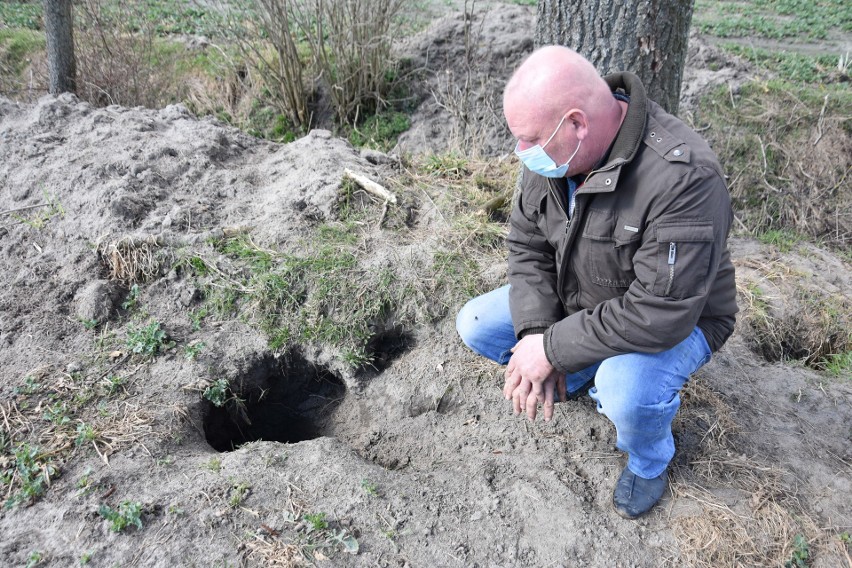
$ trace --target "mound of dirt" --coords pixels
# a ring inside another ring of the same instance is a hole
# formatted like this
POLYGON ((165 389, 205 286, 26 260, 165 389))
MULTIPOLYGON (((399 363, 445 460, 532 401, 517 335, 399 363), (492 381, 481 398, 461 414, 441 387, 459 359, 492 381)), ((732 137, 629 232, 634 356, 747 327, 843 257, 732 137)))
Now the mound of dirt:
POLYGON ((422 70, 424 74, 420 97, 422 101, 411 118, 412 127, 400 136, 395 152, 430 153, 445 153, 451 150, 460 151, 466 155, 497 156, 512 150, 512 139, 502 114, 502 88, 522 59, 533 50, 532 32, 535 21, 535 11, 533 7, 492 4, 479 11, 452 14, 436 20, 427 30, 404 41, 398 48, 401 56, 410 60, 413 68, 422 70))
MULTIPOLYGON (((174 267, 185 248, 203 247, 231 232, 248 233, 259 247, 298 247, 308 229, 339 216, 339 194, 344 167, 384 182, 398 175, 391 161, 364 154, 321 130, 287 145, 258 141, 211 119, 196 119, 179 105, 160 110, 92 107, 70 96, 48 97, 31 106, 0 99, 0 363, 0 471, 9 476, 8 507, 0 511, 0 564, 25 565, 37 552, 44 566, 73 566, 85 559, 95 566, 302 565, 308 553, 319 566, 540 566, 777 565, 790 557, 801 534, 810 548, 813 567, 839 566, 846 559, 835 534, 851 525, 852 387, 804 368, 762 361, 746 343, 743 330, 689 383, 676 427, 678 450, 671 477, 671 493, 652 515, 636 522, 622 519, 611 510, 611 491, 625 460, 614 448, 615 432, 590 399, 558 404, 554 421, 530 423, 513 416, 500 391, 502 369, 476 358, 458 341, 451 315, 404 331, 392 327, 376 333, 381 364, 370 373, 350 369, 339 351, 320 342, 272 349, 264 332, 237 317, 198 324, 199 292, 188 272, 174 267), (140 313, 163 327, 140 329, 140 313)), ((429 256, 442 248, 436 228, 446 220, 428 210, 428 196, 413 205, 423 238, 413 243, 378 225, 367 242, 377 267, 402 254, 429 256)), ((815 270, 808 276, 814 286, 849 286, 849 265, 821 250, 840 276, 815 270)), ((490 83, 511 67, 526 47, 490 47, 490 83)), ((445 36, 439 64, 457 57, 464 19, 447 18, 445 36)), ((732 242, 739 268, 774 253, 751 241, 732 242)), ((424 150, 437 131, 421 131, 416 118, 414 130, 400 142, 424 150)), ((508 20, 484 26, 498 35, 510 32, 508 20)), ((483 266, 496 287, 503 269, 483 266)))

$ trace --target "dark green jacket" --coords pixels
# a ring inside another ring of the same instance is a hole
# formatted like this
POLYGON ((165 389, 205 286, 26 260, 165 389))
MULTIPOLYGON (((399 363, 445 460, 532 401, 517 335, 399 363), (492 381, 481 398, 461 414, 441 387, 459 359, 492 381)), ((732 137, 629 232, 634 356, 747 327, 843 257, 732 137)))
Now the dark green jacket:
POLYGON ((698 324, 713 351, 720 348, 733 331, 737 309, 734 271, 726 243, 733 216, 722 170, 714 153, 700 136, 646 97, 644 88, 635 74, 623 73, 604 77, 613 91, 620 90, 630 96, 629 109, 605 164, 591 172, 575 193, 575 209, 569 222, 566 179, 548 179, 524 169, 521 195, 510 219, 509 250, 510 305, 516 336, 545 332, 545 350, 550 363, 561 372, 575 372, 611 356, 633 352, 653 353, 666 350, 684 340, 698 324))

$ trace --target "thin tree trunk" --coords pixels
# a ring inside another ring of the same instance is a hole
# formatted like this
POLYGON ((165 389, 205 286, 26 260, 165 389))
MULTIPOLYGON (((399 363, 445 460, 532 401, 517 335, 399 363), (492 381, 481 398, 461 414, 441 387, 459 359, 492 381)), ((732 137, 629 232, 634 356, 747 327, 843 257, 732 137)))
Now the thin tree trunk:
POLYGON ((536 46, 556 44, 572 48, 591 61, 602 74, 620 71, 632 71, 641 79, 650 97, 672 113, 677 113, 684 64, 686 59, 689 29, 695 0, 539 0, 535 40, 536 46))
POLYGON ((47 47, 47 53, 49 76, 49 93, 56 95, 65 92, 76 93, 76 62, 74 53, 73 34, 73 21, 71 0, 44 0, 44 13, 47 47))

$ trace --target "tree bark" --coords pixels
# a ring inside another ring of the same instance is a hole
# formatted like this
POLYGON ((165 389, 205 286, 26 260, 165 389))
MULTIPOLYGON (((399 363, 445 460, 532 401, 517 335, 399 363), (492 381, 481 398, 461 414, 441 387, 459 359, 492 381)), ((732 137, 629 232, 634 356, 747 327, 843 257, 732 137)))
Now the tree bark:
POLYGON ((687 51, 689 29, 695 0, 539 0, 535 38, 536 46, 556 44, 572 48, 591 61, 601 74, 630 70, 641 79, 650 97, 671 113, 677 113, 682 77, 687 51))
POLYGON ((44 0, 44 10, 49 78, 49 93, 56 95, 65 92, 76 93, 76 62, 74 53, 72 4, 71 0, 44 0))

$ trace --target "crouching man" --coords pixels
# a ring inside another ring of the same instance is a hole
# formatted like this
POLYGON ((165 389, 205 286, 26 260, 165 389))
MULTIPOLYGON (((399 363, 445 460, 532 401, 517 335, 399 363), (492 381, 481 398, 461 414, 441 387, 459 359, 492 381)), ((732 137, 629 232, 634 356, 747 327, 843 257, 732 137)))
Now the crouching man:
POLYGON ((510 218, 508 285, 469 301, 457 316, 457 329, 464 342, 474 351, 506 366, 504 392, 516 413, 534 420, 540 403, 546 421, 552 417, 554 401, 587 393, 616 427, 617 447, 628 454, 627 464, 614 489, 613 504, 619 515, 633 519, 652 509, 667 487, 667 467, 675 452, 671 424, 680 403, 679 392, 691 374, 704 365, 732 334, 737 310, 734 272, 726 242, 733 216, 722 170, 713 152, 700 136, 646 97, 644 87, 633 73, 620 73, 601 77, 589 62, 569 48, 550 46, 536 51, 515 71, 504 92, 504 115, 517 142, 515 153, 524 164, 521 193, 510 218))

